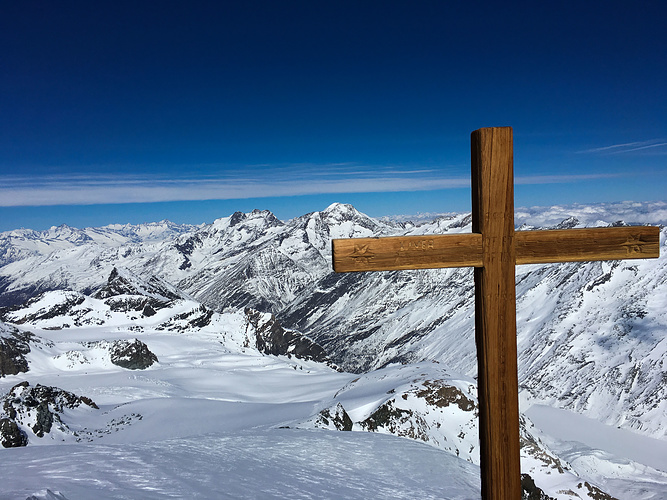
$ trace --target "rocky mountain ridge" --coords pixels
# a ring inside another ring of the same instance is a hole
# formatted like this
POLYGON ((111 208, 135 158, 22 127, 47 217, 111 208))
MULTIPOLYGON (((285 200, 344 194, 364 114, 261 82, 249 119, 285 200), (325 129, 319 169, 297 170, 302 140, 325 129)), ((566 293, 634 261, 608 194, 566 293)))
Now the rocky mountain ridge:
MULTIPOLYGON (((342 383, 328 396, 318 395, 314 412, 277 421, 281 426, 386 433, 425 442, 472 463, 478 464, 472 272, 461 269, 335 275, 330 268, 330 238, 470 231, 470 214, 450 214, 426 223, 377 221, 346 205, 337 205, 283 223, 268 211, 239 212, 208 225, 140 242, 114 239, 112 244, 72 237, 63 248, 61 240, 44 240, 42 249, 0 267, 0 298, 5 305, 0 311, 0 367, 11 386, 0 426, 6 446, 62 441, 95 441, 121 435, 157 418, 150 409, 150 394, 172 395, 200 367, 243 361, 259 367, 256 378, 271 364, 315 374, 311 381, 329 377, 323 368, 358 372, 358 376, 340 373, 342 383), (145 372, 128 402, 110 404, 108 395, 120 389, 95 386, 93 392, 72 391, 86 377, 116 377, 123 386, 128 383, 123 372, 145 372), (39 387, 38 393, 67 394, 97 402, 102 412, 57 407, 30 395, 39 387), (57 374, 71 381, 62 388, 39 384, 40 377, 57 374)), ((518 342, 522 401, 572 409, 605 423, 622 426, 664 439, 665 402, 665 258, 656 260, 517 267, 518 342)), ((535 494, 568 499, 571 491, 584 498, 611 498, 591 481, 585 469, 573 466, 551 451, 525 416, 521 429, 524 482, 535 494)), ((258 395, 208 393, 211 382, 194 383, 205 398, 254 402, 258 395)), ((569 216, 554 227, 581 227, 581 221, 569 216)), ((645 473, 662 482, 661 471, 645 473)), ((264 383, 281 392, 268 377, 264 383)), ((234 378, 235 367, 224 376, 234 378)))
MULTIPOLYGON (((418 365, 396 365, 352 379, 348 374, 340 374, 345 383, 329 398, 325 397, 317 405, 324 408, 308 419, 288 422, 280 427, 342 430, 391 434, 424 442, 474 464, 479 464, 476 389, 474 380, 454 374, 434 363, 418 365)), ((30 383, 25 380, 12 386, 0 400, 0 443, 5 448, 59 443, 104 442, 111 436, 119 436, 136 426, 156 418, 132 391, 128 391, 129 403, 99 405, 84 393, 76 393, 57 387, 30 383)), ((121 370, 147 370, 159 361, 142 340, 72 342, 55 340, 63 330, 44 329, 48 321, 62 324, 81 303, 74 299, 69 309, 56 304, 50 318, 43 306, 60 292, 48 292, 41 297, 41 314, 21 323, 21 329, 0 323, 6 333, 27 332, 27 327, 49 334, 54 341, 31 334, 27 356, 30 367, 21 376, 33 378, 69 374, 84 377, 98 373, 111 378, 121 370)), ((228 317, 226 321, 213 313, 209 323, 196 322, 181 330, 174 328, 163 329, 168 336, 186 336, 199 341, 208 338, 209 350, 219 343, 232 358, 240 354, 282 356, 285 361, 294 360, 293 368, 312 370, 321 378, 323 367, 311 353, 304 353, 301 344, 292 342, 284 352, 276 352, 271 342, 288 336, 269 314, 248 310, 245 324, 228 317)), ((558 484, 573 488, 588 482, 567 464, 562 463, 532 432, 525 417, 522 421, 522 460, 525 480, 531 485, 527 491, 552 491, 553 476, 557 476, 558 484)), ((117 324, 119 333, 123 330, 116 318, 109 318, 107 323, 84 323, 63 327, 78 338, 98 334, 110 335, 112 325, 117 324)), ((146 324, 144 332, 136 332, 149 344, 159 343, 155 337, 160 325, 153 332, 146 324)), ((171 385, 159 373, 150 372, 142 379, 158 385, 171 385)), ((596 495, 584 498, 612 498, 593 485, 596 495)), ((97 388, 103 395, 114 388, 106 385, 97 388)), ((178 367, 163 366, 161 370, 165 375, 178 367)), ((27 318, 16 309, 14 317, 27 318)), ((195 357, 189 361, 199 365, 200 361, 195 357)), ((261 377, 262 368, 254 377, 261 377)), ((290 340, 299 336, 292 334, 290 340)))
MULTIPOLYGON (((301 333, 321 347, 332 362, 346 371, 365 372, 391 363, 437 360, 470 377, 476 374, 473 311, 474 290, 471 269, 452 269, 334 275, 330 267, 330 238, 470 232, 470 214, 451 214, 420 224, 374 220, 348 205, 335 204, 320 212, 316 212, 283 222, 267 211, 239 212, 185 232, 174 230, 164 239, 135 243, 128 240, 106 245, 90 242, 25 257, 0 267, 0 303, 8 305, 46 290, 73 290, 92 297, 101 296, 114 269, 124 269, 145 283, 160 283, 160 288, 181 297, 195 299, 210 311, 223 312, 247 308, 273 315, 284 328, 301 333)), ((667 386, 662 378, 667 353, 667 265, 664 227, 661 238, 662 258, 649 260, 517 266, 517 315, 521 397, 575 410, 611 425, 621 425, 658 438, 665 438, 667 386)), ((549 228, 576 228, 584 225, 578 218, 569 216, 549 228)), ((157 310, 144 296, 136 304, 113 307, 157 310)), ((594 226, 623 224, 617 220, 605 223, 594 218, 594 226)), ((536 229, 527 220, 520 229, 536 229)))

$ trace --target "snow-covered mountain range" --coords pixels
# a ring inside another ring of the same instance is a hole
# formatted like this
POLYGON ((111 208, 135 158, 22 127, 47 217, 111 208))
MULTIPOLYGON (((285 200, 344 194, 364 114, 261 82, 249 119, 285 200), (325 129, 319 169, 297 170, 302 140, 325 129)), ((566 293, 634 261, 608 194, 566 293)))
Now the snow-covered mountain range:
MULTIPOLYGON (((331 238, 470 232, 470 214, 451 214, 420 222, 370 218, 348 205, 335 204, 324 210, 283 222, 267 211, 239 212, 202 226, 180 226, 165 221, 155 224, 79 229, 63 226, 42 232, 23 230, 0 233, 0 388, 4 395, 0 427, 6 443, 29 444, 95 442, 121 445, 146 440, 188 438, 214 432, 233 433, 254 428, 292 430, 318 428, 381 432, 422 441, 461 460, 478 464, 476 409, 473 282, 471 269, 334 274, 331 265, 331 238), (184 421, 202 415, 189 431, 184 421)), ((522 468, 528 489, 532 482, 552 498, 603 498, 601 489, 619 498, 660 498, 667 495, 667 263, 663 225, 660 259, 522 266, 516 267, 519 364, 522 410, 522 468), (554 438, 547 429, 563 409, 582 415, 597 426, 592 435, 633 432, 646 451, 645 456, 611 454, 554 438), (534 427, 530 415, 546 425, 534 427)), ((585 207, 518 210, 516 220, 520 230, 644 223, 655 213, 655 223, 664 223, 667 204, 625 204, 585 207)), ((466 484, 447 498, 474 498, 478 472, 467 470, 455 480, 466 484)), ((46 481, 43 488, 71 488, 72 484, 46 481)))

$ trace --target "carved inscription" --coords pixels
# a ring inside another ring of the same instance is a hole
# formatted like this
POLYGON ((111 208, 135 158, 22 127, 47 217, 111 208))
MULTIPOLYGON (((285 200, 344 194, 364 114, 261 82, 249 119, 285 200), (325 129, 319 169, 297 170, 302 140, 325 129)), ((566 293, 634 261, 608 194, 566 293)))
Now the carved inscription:
POLYGON ((426 264, 430 263, 431 260, 427 253, 435 249, 434 240, 432 239, 425 239, 417 240, 411 239, 409 240, 402 240, 400 243, 400 248, 396 254, 395 263, 397 265, 401 265, 408 263, 413 265, 426 264))
POLYGON ((354 261, 357 266, 361 266, 370 263, 374 259, 375 255, 374 253, 370 251, 368 244, 364 245, 360 244, 360 245, 355 244, 354 249, 350 256, 354 261))
POLYGON ((334 268, 336 272, 366 271, 385 271, 450 267, 475 267, 475 324, 478 354, 480 463, 483 499, 516 499, 521 497, 519 412, 517 367, 515 265, 590 260, 614 260, 659 257, 660 232, 658 227, 573 229, 513 232, 513 155, 512 128, 505 127, 479 129, 471 135, 473 206, 472 223, 473 233, 426 236, 375 238, 371 243, 376 252, 369 251, 369 239, 355 243, 353 252, 349 240, 336 240, 332 242, 334 268))
POLYGON ((399 252, 418 251, 425 251, 434 249, 434 239, 424 239, 422 240, 405 240, 400 242, 400 248, 399 252))

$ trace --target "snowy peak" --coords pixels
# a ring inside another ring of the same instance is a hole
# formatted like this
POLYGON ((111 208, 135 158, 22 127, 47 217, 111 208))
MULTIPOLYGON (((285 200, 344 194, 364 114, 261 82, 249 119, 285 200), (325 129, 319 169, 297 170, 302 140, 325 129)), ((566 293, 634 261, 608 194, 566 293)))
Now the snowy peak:
POLYGON ((64 224, 57 227, 52 227, 46 231, 44 235, 47 240, 60 241, 66 241, 76 245, 84 244, 92 241, 92 238, 83 230, 76 229, 64 224))
POLYGON ((187 225, 180 225, 164 220, 157 223, 148 223, 136 225, 126 224, 114 224, 95 228, 77 229, 64 224, 44 231, 36 231, 29 229, 19 229, 0 233, 0 266, 32 256, 47 256, 55 252, 86 246, 95 247, 101 249, 117 248, 125 245, 134 244, 157 243, 170 240, 182 234, 194 230, 197 226, 187 225))
POLYGON ((21 229, 0 233, 0 241, 4 240, 20 248, 30 249, 44 253, 49 249, 53 250, 93 243, 104 245, 120 245, 130 243, 150 242, 163 241, 195 229, 196 226, 175 224, 169 221, 164 220, 160 222, 135 225, 129 224, 113 224, 105 226, 80 229, 69 226, 65 224, 42 231, 36 231, 29 229, 21 229), (35 245, 41 243, 40 247, 35 245))
POLYGON ((215 233, 224 232, 231 228, 248 231, 271 227, 279 226, 284 223, 277 219, 273 213, 267 210, 260 210, 256 209, 249 213, 237 212, 227 217, 217 219, 210 225, 204 227, 204 230, 210 233, 215 233))
POLYGON ((558 205, 547 207, 542 206, 528 207, 515 207, 515 223, 519 226, 526 224, 535 227, 552 227, 564 220, 574 217, 579 220, 583 227, 593 227, 601 225, 608 225, 610 221, 622 220, 631 225, 645 224, 656 225, 667 225, 667 202, 663 201, 649 202, 628 202, 602 203, 591 205, 558 205))
POLYGON ((297 230, 305 231, 309 242, 322 253, 328 257, 330 253, 329 246, 331 238, 345 238, 377 236, 394 232, 401 228, 398 224, 382 222, 372 218, 355 209, 351 204, 334 203, 321 212, 313 212, 291 220, 288 224, 297 230))
POLYGON ((97 228, 87 228, 86 230, 94 239, 96 235, 102 236, 106 233, 114 233, 122 236, 133 242, 156 242, 168 240, 184 233, 195 230, 198 227, 188 224, 176 224, 167 220, 163 220, 159 222, 144 223, 136 225, 128 224, 113 224, 97 228))
POLYGON ((344 221, 348 220, 352 220, 359 217, 367 217, 360 212, 353 206, 349 204, 339 203, 333 203, 326 208, 322 213, 328 218, 332 219, 336 219, 344 221))
POLYGON ((227 217, 217 219, 212 223, 190 233, 182 235, 174 241, 173 248, 177 250, 183 260, 180 265, 180 270, 187 270, 192 268, 194 259, 195 263, 200 263, 204 259, 220 254, 228 254, 237 252, 239 247, 252 245, 268 236, 277 233, 283 225, 270 211, 255 210, 249 213, 237 212, 227 217))
POLYGON ((108 279, 108 283, 95 293, 93 297, 103 299, 114 296, 123 295, 139 295, 149 297, 165 303, 173 300, 184 299, 189 299, 190 297, 158 277, 152 276, 147 280, 142 279, 127 269, 114 267, 108 279))
POLYGON ((329 234, 334 238, 343 238, 369 236, 387 229, 386 225, 381 223, 358 211, 353 206, 348 204, 334 203, 321 213, 322 220, 329 229, 329 234))
POLYGON ((554 229, 571 229, 576 227, 580 225, 580 220, 573 216, 566 219, 565 219, 555 226, 554 229))

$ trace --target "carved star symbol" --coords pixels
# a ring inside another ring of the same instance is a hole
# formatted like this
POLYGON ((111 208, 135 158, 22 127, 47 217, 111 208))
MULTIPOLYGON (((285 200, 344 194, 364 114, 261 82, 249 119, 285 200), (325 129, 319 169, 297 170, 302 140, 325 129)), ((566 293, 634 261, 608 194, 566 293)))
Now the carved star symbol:
POLYGON ((627 238, 626 242, 621 245, 626 248, 627 254, 638 253, 642 253, 642 245, 645 243, 641 241, 641 237, 638 235, 632 235, 627 238))
POLYGON ((369 245, 356 245, 355 244, 354 251, 350 256, 353 258, 370 258, 374 256, 374 252, 373 254, 369 249, 369 245))

